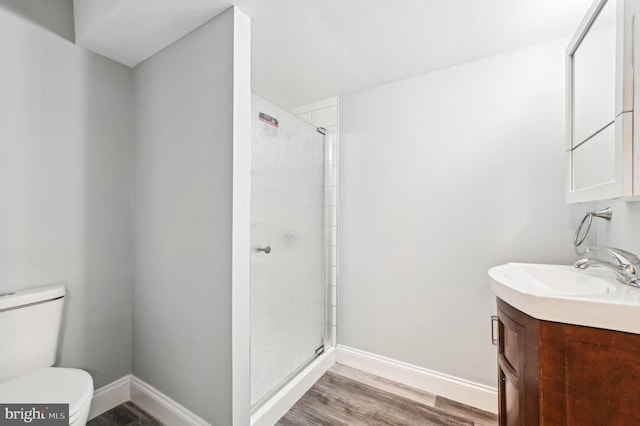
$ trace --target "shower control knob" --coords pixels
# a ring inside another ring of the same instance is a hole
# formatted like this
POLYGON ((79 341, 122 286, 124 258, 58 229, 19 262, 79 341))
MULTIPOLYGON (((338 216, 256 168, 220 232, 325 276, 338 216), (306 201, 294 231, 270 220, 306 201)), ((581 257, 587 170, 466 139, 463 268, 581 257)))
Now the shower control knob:
POLYGON ((269 246, 265 246, 267 247, 260 247, 255 250, 259 252, 264 252, 265 254, 269 254, 271 251, 271 247, 269 246))

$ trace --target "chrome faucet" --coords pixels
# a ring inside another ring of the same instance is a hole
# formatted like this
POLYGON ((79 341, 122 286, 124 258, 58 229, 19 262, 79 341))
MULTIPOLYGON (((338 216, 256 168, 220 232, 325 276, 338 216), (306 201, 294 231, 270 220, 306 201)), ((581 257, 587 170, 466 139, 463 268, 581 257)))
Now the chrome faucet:
POLYGON ((640 259, 634 254, 624 250, 610 247, 594 247, 586 249, 587 257, 579 260, 573 265, 577 268, 585 270, 590 267, 595 266, 605 267, 611 270, 616 274, 618 281, 631 286, 640 288, 640 259), (597 258, 597 253, 604 253, 613 259, 613 262, 597 258), (588 256, 592 251, 595 256, 588 256))

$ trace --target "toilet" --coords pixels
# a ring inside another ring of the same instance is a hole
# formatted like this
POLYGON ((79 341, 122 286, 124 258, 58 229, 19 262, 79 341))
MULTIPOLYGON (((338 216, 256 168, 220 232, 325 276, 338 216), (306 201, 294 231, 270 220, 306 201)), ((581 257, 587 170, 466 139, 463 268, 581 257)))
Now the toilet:
POLYGON ((55 362, 64 302, 65 288, 62 284, 55 284, 0 294, 0 373, 0 403, 41 404, 69 404, 69 425, 84 426, 87 421, 94 390, 91 376, 85 371, 72 368, 51 367, 55 362))

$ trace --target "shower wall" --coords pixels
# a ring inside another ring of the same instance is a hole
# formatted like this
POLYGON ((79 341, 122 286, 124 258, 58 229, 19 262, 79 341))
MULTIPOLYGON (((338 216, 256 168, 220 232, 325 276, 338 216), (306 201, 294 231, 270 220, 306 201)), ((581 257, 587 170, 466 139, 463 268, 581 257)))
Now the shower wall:
POLYGON ((325 329, 327 344, 336 345, 337 327, 337 258, 338 222, 337 224, 338 210, 337 202, 338 188, 338 139, 337 135, 338 125, 338 98, 334 97, 320 101, 300 106, 290 110, 293 114, 316 127, 321 127, 327 130, 326 142, 325 189, 325 225, 327 233, 327 260, 325 280, 325 329))

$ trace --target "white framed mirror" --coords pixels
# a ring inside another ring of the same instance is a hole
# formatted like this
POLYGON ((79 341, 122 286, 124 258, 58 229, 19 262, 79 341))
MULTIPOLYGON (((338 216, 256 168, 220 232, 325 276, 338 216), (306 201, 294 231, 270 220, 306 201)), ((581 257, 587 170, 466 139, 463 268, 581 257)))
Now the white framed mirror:
POLYGON ((626 3, 633 0, 595 0, 567 48, 567 150, 568 162, 567 185, 567 199, 569 203, 626 197, 633 196, 633 83, 632 50, 633 40, 632 15, 626 3))

